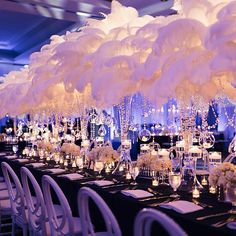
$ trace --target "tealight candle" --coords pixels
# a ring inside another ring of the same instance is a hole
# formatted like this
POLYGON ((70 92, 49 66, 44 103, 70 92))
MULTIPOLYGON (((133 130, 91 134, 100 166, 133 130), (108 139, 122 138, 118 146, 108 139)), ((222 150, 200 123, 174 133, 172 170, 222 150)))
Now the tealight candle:
POLYGON ((50 156, 47 156, 46 160, 49 161, 50 161, 50 156))
POLYGON ((73 161, 72 166, 72 168, 75 168, 77 166, 75 161, 73 161))
POLYGON ((61 157, 59 163, 62 164, 64 163, 64 159, 62 158, 61 157))
POLYGON ((209 192, 213 194, 217 193, 216 192, 216 188, 212 186, 209 188, 209 192))
POLYGON ((130 180, 132 176, 131 175, 128 171, 126 174, 126 179, 129 180, 130 180))
POLYGON ((192 193, 192 197, 195 198, 199 198, 200 196, 200 194, 199 190, 195 187, 192 193))
POLYGON ((159 184, 158 180, 155 178, 152 180, 152 186, 158 186, 159 184))
POLYGON ((108 166, 106 166, 105 171, 106 173, 110 173, 110 167, 108 166))
POLYGON ((64 166, 67 167, 68 165, 68 161, 66 159, 64 162, 64 166))
POLYGON ((119 171, 124 171, 124 166, 122 165, 119 166, 119 171))
POLYGON ((83 158, 77 157, 76 162, 76 163, 79 168, 83 168, 83 158))
POLYGON ((202 185, 205 186, 208 184, 207 179, 205 177, 205 175, 201 182, 202 185))

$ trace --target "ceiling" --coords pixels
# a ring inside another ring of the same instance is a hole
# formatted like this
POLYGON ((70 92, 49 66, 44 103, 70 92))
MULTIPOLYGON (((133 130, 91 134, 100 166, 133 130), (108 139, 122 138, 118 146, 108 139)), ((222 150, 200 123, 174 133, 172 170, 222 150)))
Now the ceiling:
MULTIPOLYGON (((44 44, 48 43, 50 36, 56 34, 62 35, 67 31, 71 31, 75 30, 85 22, 88 17, 99 19, 103 18, 101 12, 106 14, 110 12, 111 0, 0 0, 0 76, 5 74, 12 70, 16 70, 27 64, 31 53, 38 51, 44 44)), ((135 7, 139 12, 140 15, 148 14, 153 16, 175 14, 174 10, 170 9, 173 5, 174 0, 119 0, 123 5, 135 7)))

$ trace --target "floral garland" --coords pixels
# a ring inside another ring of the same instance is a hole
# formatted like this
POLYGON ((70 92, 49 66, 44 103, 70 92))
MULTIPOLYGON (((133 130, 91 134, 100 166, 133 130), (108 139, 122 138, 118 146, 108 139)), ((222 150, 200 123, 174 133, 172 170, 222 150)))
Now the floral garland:
POLYGON ((148 153, 140 156, 137 161, 137 165, 141 168, 145 167, 151 170, 152 171, 157 171, 157 172, 165 170, 169 170, 173 167, 172 166, 171 160, 167 159, 160 159, 155 156, 153 156, 149 153, 148 153))
POLYGON ((94 161, 98 160, 102 161, 107 164, 111 164, 110 163, 119 161, 119 157, 120 159, 118 152, 115 150, 110 146, 101 146, 103 147, 98 147, 94 148, 89 152, 87 157, 89 161, 94 161))
POLYGON ((227 185, 228 184, 236 184, 236 166, 231 163, 227 162, 226 162, 219 165, 213 169, 209 176, 209 184, 212 186, 219 186, 223 185, 225 188, 227 185))

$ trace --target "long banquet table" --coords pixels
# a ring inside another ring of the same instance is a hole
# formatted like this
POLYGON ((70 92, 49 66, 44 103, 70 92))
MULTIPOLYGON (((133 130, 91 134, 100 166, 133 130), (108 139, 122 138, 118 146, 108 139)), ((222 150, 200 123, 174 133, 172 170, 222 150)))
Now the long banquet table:
MULTIPOLYGON (((211 194, 210 195, 206 189, 202 191, 199 201, 207 205, 209 205, 202 210, 186 214, 181 214, 171 210, 159 207, 158 204, 166 199, 156 199, 152 198, 148 200, 143 199, 139 200, 125 195, 121 193, 121 189, 130 189, 135 188, 147 190, 151 186, 150 181, 152 180, 139 178, 137 186, 133 186, 127 183, 118 183, 108 187, 97 187, 99 186, 89 184, 87 181, 94 180, 93 173, 88 171, 83 173, 85 177, 79 180, 73 181, 59 175, 50 174, 43 168, 35 168, 27 166, 31 171, 37 180, 41 185, 41 179, 44 174, 48 174, 52 176, 62 189, 69 202, 74 216, 78 216, 77 195, 79 189, 84 186, 88 186, 96 191, 106 202, 116 217, 120 226, 124 236, 129 236, 133 235, 133 227, 136 214, 145 207, 155 208, 165 213, 175 220, 190 236, 201 235, 212 235, 216 236, 221 235, 235 235, 236 231, 230 229, 225 226, 220 228, 216 228, 210 225, 223 219, 227 219, 229 215, 222 216, 200 221, 196 219, 198 217, 221 212, 225 212, 231 209, 231 204, 229 203, 217 201, 216 195, 211 194)), ((24 164, 20 163, 15 160, 8 160, 3 154, 0 158, 0 162, 5 161, 10 164, 18 176, 20 176, 20 169, 24 164)), ((95 220, 95 227, 102 229, 103 225, 99 213, 93 209, 93 216, 95 220)), ((170 194, 172 191, 169 186, 159 186, 152 189, 161 194, 170 194)), ((185 200, 192 201, 192 194, 184 191, 178 191, 181 197, 180 199, 185 200)), ((153 235, 160 235, 161 229, 156 225, 153 230, 153 235)), ((107 179, 114 179, 114 176, 107 176, 107 179)))

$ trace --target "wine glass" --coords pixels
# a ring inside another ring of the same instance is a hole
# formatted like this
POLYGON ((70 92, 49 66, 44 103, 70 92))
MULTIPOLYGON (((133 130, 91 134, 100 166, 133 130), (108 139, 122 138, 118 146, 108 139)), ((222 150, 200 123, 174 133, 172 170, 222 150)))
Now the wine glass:
POLYGON ((13 145, 12 149, 15 155, 16 155, 16 154, 18 150, 18 145, 13 145))
POLYGON ((95 161, 94 167, 97 172, 98 170, 99 176, 98 174, 97 178, 102 178, 101 173, 101 172, 104 167, 104 163, 102 161, 96 160, 98 161, 95 161))
POLYGON ((228 200, 232 203, 232 208, 230 212, 233 214, 236 214, 236 183, 232 184, 229 184, 231 185, 227 186, 226 192, 226 196, 228 200))
POLYGON ((134 181, 130 184, 134 185, 137 185, 136 179, 139 174, 139 167, 137 166, 137 162, 132 162, 134 163, 131 163, 129 172, 130 172, 131 175, 134 181))
POLYGON ((169 175, 169 183, 173 189, 174 191, 175 192, 171 195, 169 196, 176 198, 180 196, 177 194, 177 190, 181 183, 181 173, 179 172, 170 172, 169 175))

